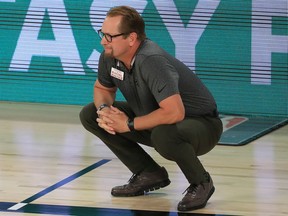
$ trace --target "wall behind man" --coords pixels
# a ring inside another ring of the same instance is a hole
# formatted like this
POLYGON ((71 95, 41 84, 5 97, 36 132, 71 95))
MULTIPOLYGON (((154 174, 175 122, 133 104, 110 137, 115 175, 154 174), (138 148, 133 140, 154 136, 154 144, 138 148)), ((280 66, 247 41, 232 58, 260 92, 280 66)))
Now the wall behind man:
MULTIPOLYGON (((287 0, 164 0, 107 1, 87 0, 78 1, 74 0, 0 0, 0 100, 60 104, 73 104, 84 105, 93 99, 93 84, 97 76, 98 59, 102 49, 97 33, 108 9, 119 4, 135 7, 142 15, 146 23, 146 29, 148 37, 189 66, 203 80, 217 100, 220 112, 238 114, 288 116, 288 29, 287 0)), ((120 92, 117 97, 122 100, 120 92)))

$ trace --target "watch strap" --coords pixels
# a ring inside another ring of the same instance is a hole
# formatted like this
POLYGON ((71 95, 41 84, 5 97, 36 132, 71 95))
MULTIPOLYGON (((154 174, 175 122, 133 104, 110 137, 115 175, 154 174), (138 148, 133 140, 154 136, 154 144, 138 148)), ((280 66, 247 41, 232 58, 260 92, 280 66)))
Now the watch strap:
POLYGON ((97 111, 101 111, 103 108, 108 107, 110 107, 106 104, 102 104, 98 107, 97 111))

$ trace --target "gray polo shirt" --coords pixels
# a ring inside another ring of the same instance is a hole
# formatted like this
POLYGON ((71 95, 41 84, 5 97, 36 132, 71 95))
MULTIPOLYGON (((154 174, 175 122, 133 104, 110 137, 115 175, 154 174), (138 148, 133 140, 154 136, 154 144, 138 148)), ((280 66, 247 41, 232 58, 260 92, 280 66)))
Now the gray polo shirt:
POLYGON ((159 108, 159 103, 164 99, 175 94, 180 93, 185 109, 185 116, 193 116, 214 115, 217 108, 214 98, 198 77, 184 64, 169 54, 155 43, 148 39, 146 39, 141 45, 136 53, 132 68, 129 70, 125 67, 123 63, 110 57, 106 57, 103 52, 99 59, 98 78, 99 82, 106 87, 116 87, 119 89, 134 112, 136 116, 140 116, 145 115, 159 108))

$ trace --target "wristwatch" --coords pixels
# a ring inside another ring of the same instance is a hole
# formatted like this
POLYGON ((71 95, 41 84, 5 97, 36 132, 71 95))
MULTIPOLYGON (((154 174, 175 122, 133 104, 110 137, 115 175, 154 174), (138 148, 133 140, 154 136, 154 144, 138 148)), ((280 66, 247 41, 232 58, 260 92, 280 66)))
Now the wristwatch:
POLYGON ((134 125, 134 119, 132 119, 128 118, 127 123, 127 125, 130 130, 130 131, 134 131, 135 130, 134 125))
POLYGON ((101 111, 103 108, 108 107, 110 107, 106 104, 102 104, 98 107, 97 111, 101 111))

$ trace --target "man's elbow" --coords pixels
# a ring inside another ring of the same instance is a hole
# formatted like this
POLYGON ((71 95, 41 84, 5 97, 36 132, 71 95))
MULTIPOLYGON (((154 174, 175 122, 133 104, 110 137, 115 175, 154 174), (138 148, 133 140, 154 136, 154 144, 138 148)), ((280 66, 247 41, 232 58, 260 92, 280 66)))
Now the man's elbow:
POLYGON ((177 117, 177 122, 179 122, 183 120, 184 120, 185 116, 185 111, 180 111, 182 112, 178 112, 177 117))
POLYGON ((178 110, 174 110, 171 120, 172 120, 171 123, 176 123, 181 121, 184 120, 185 116, 185 110, 180 109, 178 110))

